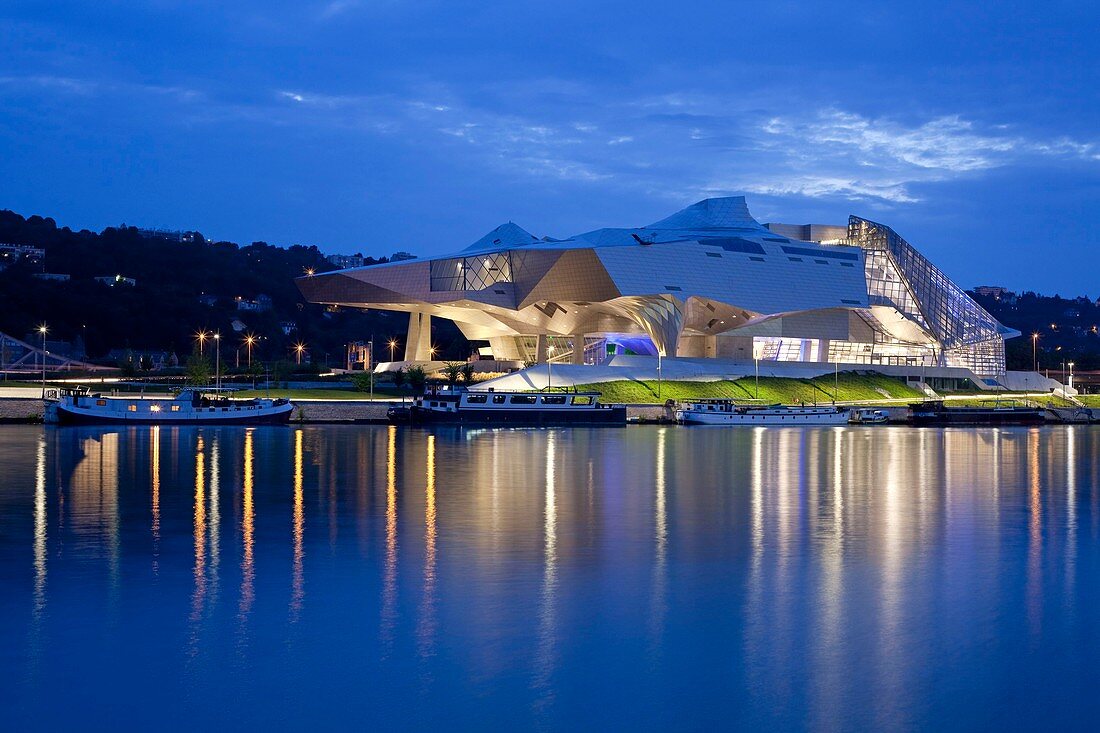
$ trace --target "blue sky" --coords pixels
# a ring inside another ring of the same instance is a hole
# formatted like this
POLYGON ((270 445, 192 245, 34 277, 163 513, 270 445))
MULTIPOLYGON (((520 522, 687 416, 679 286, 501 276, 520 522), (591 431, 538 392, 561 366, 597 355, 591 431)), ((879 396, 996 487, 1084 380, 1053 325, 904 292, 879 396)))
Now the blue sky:
POLYGON ((7 0, 0 10, 0 207, 52 216, 65 225, 96 229, 120 223, 190 229, 233 241, 316 244, 326 251, 383 255, 400 249, 426 254, 456 250, 507 220, 540 235, 563 236, 599 227, 646 224, 708 195, 744 194, 759 221, 843 223, 850 212, 889 224, 965 286, 989 282, 1051 293, 1100 295, 1096 276, 1100 190, 1100 12, 1094 2, 993 3, 787 2, 404 2, 400 0, 74 2, 7 0))

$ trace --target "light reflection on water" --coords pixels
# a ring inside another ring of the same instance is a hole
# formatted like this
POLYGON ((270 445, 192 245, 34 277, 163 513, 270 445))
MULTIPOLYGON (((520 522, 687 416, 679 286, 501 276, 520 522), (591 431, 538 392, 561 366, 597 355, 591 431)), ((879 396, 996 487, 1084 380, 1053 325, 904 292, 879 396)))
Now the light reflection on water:
POLYGON ((1086 427, 952 430, 888 428, 425 431, 388 427, 51 429, 0 427, 0 460, 6 469, 0 496, 0 660, 0 707, 18 728, 29 726, 136 726, 152 720, 167 730, 240 721, 249 727, 299 728, 357 723, 513 727, 730 727, 891 728, 1079 725, 1099 713, 1090 680, 1100 671, 1100 641, 1090 619, 1100 597, 1099 429, 1086 427))

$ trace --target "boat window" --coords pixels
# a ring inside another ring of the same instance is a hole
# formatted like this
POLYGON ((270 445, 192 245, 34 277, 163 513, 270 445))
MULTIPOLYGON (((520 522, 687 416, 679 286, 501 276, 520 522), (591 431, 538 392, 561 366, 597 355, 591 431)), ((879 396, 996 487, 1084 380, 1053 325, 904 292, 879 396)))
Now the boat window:
POLYGON ((96 405, 99 406, 106 406, 107 403, 105 399, 100 399, 96 401, 96 405))
POLYGON ((506 395, 493 395, 493 404, 504 404, 506 400, 506 395))
POLYGON ((561 405, 566 403, 566 399, 565 395, 547 395, 542 398, 542 402, 545 404, 550 404, 561 405))
POLYGON ((589 405, 593 404, 593 400, 592 396, 588 395, 574 396, 572 404, 577 405, 589 405))
POLYGON ((430 407, 438 407, 439 405, 439 403, 435 401, 431 401, 429 404, 430 407))
POLYGON ((178 405, 171 405, 171 411, 176 412, 180 411, 180 406, 178 405))
POLYGON ((537 398, 533 395, 513 395, 510 401, 512 405, 513 404, 535 404, 537 398))
POLYGON ((132 412, 136 412, 138 407, 134 404, 129 404, 128 407, 128 411, 132 412))
POLYGON ((467 402, 470 404, 485 404, 487 400, 487 395, 467 395, 467 402))

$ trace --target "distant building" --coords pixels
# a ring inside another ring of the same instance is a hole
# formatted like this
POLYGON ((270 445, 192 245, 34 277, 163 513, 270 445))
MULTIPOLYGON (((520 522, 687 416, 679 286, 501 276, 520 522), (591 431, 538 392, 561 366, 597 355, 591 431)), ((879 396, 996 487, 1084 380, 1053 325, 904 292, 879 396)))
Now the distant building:
POLYGON ((120 273, 115 275, 94 277, 95 281, 99 282, 109 287, 131 287, 136 286, 136 281, 134 278, 122 276, 120 273))
POLYGON ((363 266, 364 260, 362 254, 346 255, 335 254, 325 257, 328 262, 341 269, 345 269, 363 266))
POLYGON ((368 370, 372 368, 372 362, 369 342, 360 341, 357 341, 346 344, 346 368, 349 370, 368 370))
POLYGON ((1001 286, 977 286, 972 290, 975 294, 1008 304, 1015 304, 1017 300, 1017 295, 1013 291, 1001 286))
POLYGON ((238 310, 245 312, 264 312, 272 309, 273 304, 270 296, 261 294, 250 300, 239 296, 235 298, 238 310))
POLYGON ((239 333, 245 330, 247 326, 244 322, 238 319, 233 319, 230 324, 233 331, 239 333))
POLYGON ((44 261, 46 249, 29 245, 0 243, 0 270, 6 269, 5 267, 18 261, 22 261, 37 265, 41 265, 44 261))
POLYGON ((284 335, 289 335, 298 329, 296 322, 292 321, 280 321, 280 327, 284 335))
POLYGON ((220 297, 213 295, 203 294, 197 297, 198 302, 204 305, 212 307, 216 305, 220 297))
POLYGON ((175 355, 169 352, 157 350, 147 350, 123 348, 117 348, 109 351, 103 360, 119 364, 129 362, 139 369, 143 361, 154 370, 159 370, 171 365, 175 355))
POLYGON ((65 282, 69 281, 71 277, 69 274, 55 273, 44 273, 33 273, 32 276, 37 279, 51 281, 65 282))
POLYGON ((392 254, 389 259, 392 262, 409 260, 416 259, 417 256, 405 251, 399 251, 392 254))

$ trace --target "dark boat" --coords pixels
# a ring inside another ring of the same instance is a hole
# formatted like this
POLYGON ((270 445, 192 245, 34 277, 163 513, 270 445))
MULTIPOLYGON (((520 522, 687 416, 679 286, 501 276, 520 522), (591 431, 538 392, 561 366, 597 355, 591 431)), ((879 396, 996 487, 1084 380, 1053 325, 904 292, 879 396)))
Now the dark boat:
POLYGON ((1018 406, 966 407, 947 407, 943 401, 927 401, 910 404, 910 421, 913 425, 924 426, 965 425, 1036 425, 1045 423, 1044 409, 1039 408, 1018 406))
POLYGON ((611 406, 599 404, 599 392, 514 392, 489 390, 437 394, 418 397, 410 408, 391 408, 387 415, 392 422, 407 422, 413 424, 459 424, 493 426, 546 426, 591 425, 621 426, 626 424, 626 407, 621 405, 611 406))

